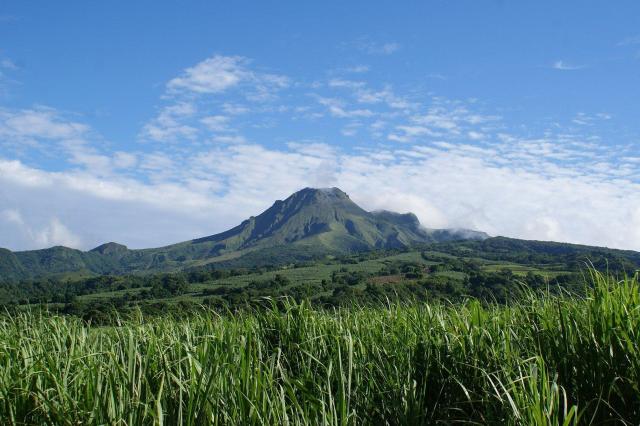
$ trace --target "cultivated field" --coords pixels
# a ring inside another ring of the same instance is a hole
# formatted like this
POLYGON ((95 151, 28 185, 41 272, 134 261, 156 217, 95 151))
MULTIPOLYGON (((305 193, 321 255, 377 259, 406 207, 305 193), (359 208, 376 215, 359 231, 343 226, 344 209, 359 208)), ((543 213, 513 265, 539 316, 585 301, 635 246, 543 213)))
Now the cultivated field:
POLYGON ((618 281, 593 272, 593 286, 583 298, 566 295, 531 295, 510 306, 484 305, 475 300, 459 304, 438 303, 324 310, 290 302, 268 309, 221 315, 209 310, 177 320, 169 317, 129 318, 117 326, 92 327, 78 318, 24 313, 0 317, 0 423, 5 424, 327 424, 425 424, 463 422, 478 424, 638 424, 640 420, 640 299, 638 277, 618 281))

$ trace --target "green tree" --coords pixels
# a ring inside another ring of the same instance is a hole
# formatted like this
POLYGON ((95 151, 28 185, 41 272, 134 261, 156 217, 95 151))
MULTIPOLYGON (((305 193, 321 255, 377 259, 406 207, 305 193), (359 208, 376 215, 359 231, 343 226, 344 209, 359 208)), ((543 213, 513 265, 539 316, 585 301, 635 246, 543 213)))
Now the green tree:
POLYGON ((156 297, 166 297, 184 294, 188 289, 188 282, 182 274, 166 274, 159 280, 155 282, 152 288, 152 294, 156 297))

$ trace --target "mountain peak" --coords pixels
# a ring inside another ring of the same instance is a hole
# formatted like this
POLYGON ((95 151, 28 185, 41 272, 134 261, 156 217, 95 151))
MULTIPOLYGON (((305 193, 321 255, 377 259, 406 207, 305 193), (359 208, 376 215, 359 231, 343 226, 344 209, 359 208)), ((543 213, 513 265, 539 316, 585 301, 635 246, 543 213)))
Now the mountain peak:
POLYGON ((326 188, 317 188, 307 187, 301 190, 300 190, 295 193, 290 197, 303 197, 311 195, 317 197, 323 197, 339 199, 349 199, 349 196, 345 192, 340 189, 336 187, 326 188))
POLYGON ((345 192, 336 187, 328 188, 318 188, 306 187, 292 194, 284 200, 279 200, 275 202, 273 207, 283 208, 290 208, 294 206, 297 208, 308 205, 334 206, 341 205, 350 208, 358 208, 345 192))
POLYGON ((99 253, 105 255, 110 255, 125 252, 129 249, 124 245, 113 242, 108 242, 97 247, 89 251, 99 253))

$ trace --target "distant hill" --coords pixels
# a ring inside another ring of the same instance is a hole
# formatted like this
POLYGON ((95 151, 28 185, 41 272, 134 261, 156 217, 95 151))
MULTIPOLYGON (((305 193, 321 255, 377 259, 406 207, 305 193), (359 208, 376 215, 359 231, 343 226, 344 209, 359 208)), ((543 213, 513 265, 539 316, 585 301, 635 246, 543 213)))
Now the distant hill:
POLYGON ((582 245, 547 241, 522 240, 503 237, 495 237, 482 240, 471 240, 451 242, 445 242, 432 246, 433 249, 450 254, 456 257, 481 257, 487 259, 512 262, 519 264, 533 264, 544 265, 561 264, 570 270, 577 270, 588 266, 592 266, 599 270, 625 273, 632 274, 640 268, 640 252, 582 245))
POLYGON ((109 242, 87 252, 59 246, 41 250, 14 252, 0 248, 0 280, 13 280, 49 276, 53 277, 104 274, 169 271, 215 263, 221 266, 238 265, 276 264, 310 259, 331 254, 341 254, 387 248, 401 248, 422 243, 432 243, 461 240, 485 240, 489 236, 478 231, 447 229, 437 230, 423 228, 413 213, 402 214, 386 211, 367 212, 353 202, 346 193, 337 188, 316 189, 306 188, 295 193, 283 201, 279 200, 258 216, 251 217, 235 227, 222 233, 159 248, 132 250, 123 245, 109 242))

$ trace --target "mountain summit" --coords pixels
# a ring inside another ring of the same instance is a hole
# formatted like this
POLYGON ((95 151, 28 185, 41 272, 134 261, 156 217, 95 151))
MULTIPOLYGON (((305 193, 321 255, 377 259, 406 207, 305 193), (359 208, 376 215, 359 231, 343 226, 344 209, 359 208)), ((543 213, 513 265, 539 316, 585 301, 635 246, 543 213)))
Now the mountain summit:
POLYGON ((291 262, 331 254, 340 254, 382 248, 395 248, 406 247, 416 243, 438 242, 459 239, 486 239, 487 234, 465 230, 434 230, 423 228, 413 213, 402 214, 386 211, 367 212, 352 201, 346 193, 337 188, 304 188, 283 200, 279 200, 258 216, 253 216, 228 231, 160 248, 133 250, 116 243, 107 243, 87 252, 62 247, 22 252, 0 251, 0 277, 25 278, 43 275, 77 273, 84 274, 107 273, 125 273, 151 271, 165 271, 213 263, 224 265, 254 265, 291 262))
MULTIPOLYGON (((191 241, 192 246, 215 242, 215 255, 221 255, 232 252, 261 249, 293 244, 303 251, 316 252, 339 253, 368 250, 376 248, 393 248, 409 246, 414 243, 457 239, 461 233, 457 231, 438 231, 422 228, 416 216, 410 213, 402 214, 384 211, 378 212, 367 212, 352 201, 346 193, 337 188, 304 188, 283 201, 278 200, 268 209, 256 217, 252 217, 227 232, 191 241)), ((474 233, 471 238, 487 238, 483 233, 474 233)))

